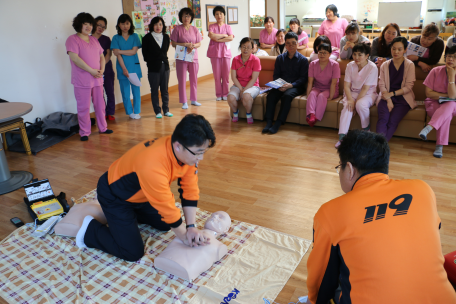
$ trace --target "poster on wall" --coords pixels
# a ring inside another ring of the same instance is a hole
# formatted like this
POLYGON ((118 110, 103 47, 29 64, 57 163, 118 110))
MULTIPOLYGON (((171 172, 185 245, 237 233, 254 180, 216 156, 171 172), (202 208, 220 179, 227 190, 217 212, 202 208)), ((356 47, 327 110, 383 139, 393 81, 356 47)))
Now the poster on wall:
POLYGON ((195 18, 201 18, 201 9, 200 0, 193 0, 192 7, 192 9, 195 15, 195 18))
POLYGON ((142 11, 133 11, 132 14, 134 25, 136 30, 137 29, 142 29, 143 27, 143 18, 142 11))
POLYGON ((134 11, 138 11, 141 10, 141 0, 134 0, 134 11))

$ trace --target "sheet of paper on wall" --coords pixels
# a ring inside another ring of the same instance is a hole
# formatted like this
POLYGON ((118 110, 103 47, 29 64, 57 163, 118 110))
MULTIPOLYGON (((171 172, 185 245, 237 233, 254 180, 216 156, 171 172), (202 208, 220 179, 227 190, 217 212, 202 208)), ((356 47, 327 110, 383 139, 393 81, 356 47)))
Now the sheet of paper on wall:
POLYGON ((213 15, 213 10, 214 9, 210 8, 208 9, 209 21, 210 22, 217 22, 214 16, 213 15))
POLYGON ((423 57, 423 56, 426 52, 428 49, 426 48, 411 42, 408 42, 406 56, 413 55, 415 55, 419 57, 423 57))
POLYGON ((233 15, 233 11, 232 9, 228 9, 228 20, 230 21, 234 21, 233 15))
POLYGON ((237 9, 233 9, 233 13, 234 17, 233 15, 234 19, 234 22, 237 22, 238 20, 238 10, 237 9))
POLYGON ((136 86, 141 87, 141 83, 139 78, 138 77, 136 73, 129 73, 129 77, 128 78, 131 83, 136 86))

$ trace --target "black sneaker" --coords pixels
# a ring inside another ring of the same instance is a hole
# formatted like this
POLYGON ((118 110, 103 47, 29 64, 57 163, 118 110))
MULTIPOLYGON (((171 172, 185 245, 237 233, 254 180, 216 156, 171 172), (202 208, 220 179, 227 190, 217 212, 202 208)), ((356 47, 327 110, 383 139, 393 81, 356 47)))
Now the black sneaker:
POLYGON ((101 134, 111 134, 114 132, 112 130, 108 129, 104 132, 101 132, 101 134))
POLYGON ((88 136, 83 136, 79 139, 82 141, 88 141, 89 137, 88 139, 88 136))

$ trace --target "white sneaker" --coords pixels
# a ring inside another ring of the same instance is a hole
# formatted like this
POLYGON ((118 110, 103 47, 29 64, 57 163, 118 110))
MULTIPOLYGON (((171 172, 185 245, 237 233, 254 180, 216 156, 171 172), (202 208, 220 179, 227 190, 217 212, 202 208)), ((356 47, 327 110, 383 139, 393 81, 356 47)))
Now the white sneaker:
POLYGON ((168 117, 172 117, 174 115, 172 113, 168 112, 167 111, 164 115, 168 117))
POLYGON ((217 97, 216 101, 221 101, 222 99, 222 97, 217 97))
POLYGON ((227 100, 227 96, 223 96, 225 97, 222 97, 222 100, 226 101, 227 100))
POLYGON ((191 104, 195 106, 201 106, 201 103, 199 103, 196 101, 191 101, 191 104))
POLYGON ((159 118, 157 119, 162 118, 162 114, 160 113, 159 112, 156 116, 156 118, 159 118))
POLYGON ((142 117, 138 114, 135 114, 135 119, 139 119, 142 117))
POLYGON ((136 118, 136 114, 133 113, 128 116, 132 119, 136 119, 135 116, 136 118))
POLYGON ((93 216, 87 215, 84 219, 81 227, 78 232, 76 236, 76 244, 79 248, 83 248, 87 247, 85 243, 84 242, 84 237, 87 230, 88 226, 90 223, 94 218, 93 216))
POLYGON ((188 109, 188 103, 187 102, 182 105, 182 109, 188 109))

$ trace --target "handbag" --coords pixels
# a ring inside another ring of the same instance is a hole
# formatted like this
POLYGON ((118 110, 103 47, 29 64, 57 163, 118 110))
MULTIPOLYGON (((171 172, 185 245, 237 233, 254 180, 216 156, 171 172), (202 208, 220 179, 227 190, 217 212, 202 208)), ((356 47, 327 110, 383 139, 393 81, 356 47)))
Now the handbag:
MULTIPOLYGON (((42 127, 41 127, 43 123, 39 117, 35 119, 35 123, 28 122, 24 122, 28 139, 32 137, 41 133, 42 127)), ((10 131, 5 133, 6 140, 7 146, 11 146, 15 144, 17 142, 22 140, 21 136, 20 131, 18 128, 17 131, 10 131)))

